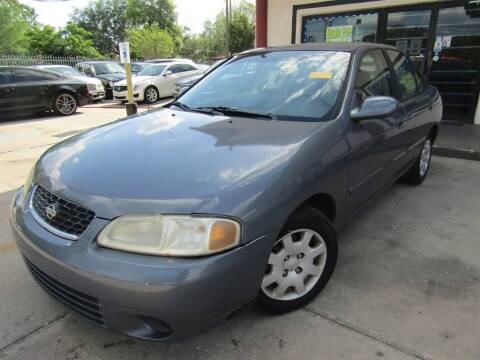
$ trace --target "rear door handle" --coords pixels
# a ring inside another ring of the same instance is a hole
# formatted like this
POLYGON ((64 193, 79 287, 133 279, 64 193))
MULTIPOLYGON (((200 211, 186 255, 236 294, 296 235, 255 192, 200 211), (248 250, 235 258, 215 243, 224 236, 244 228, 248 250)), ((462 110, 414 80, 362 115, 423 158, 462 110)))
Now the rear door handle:
POLYGON ((17 88, 13 87, 8 87, 4 90, 8 93, 13 91, 17 88))

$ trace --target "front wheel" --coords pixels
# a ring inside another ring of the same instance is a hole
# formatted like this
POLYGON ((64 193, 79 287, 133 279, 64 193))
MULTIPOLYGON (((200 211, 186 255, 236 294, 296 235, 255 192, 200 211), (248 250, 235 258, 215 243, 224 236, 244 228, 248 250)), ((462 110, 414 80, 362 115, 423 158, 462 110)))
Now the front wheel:
POLYGON ((159 94, 158 91, 155 87, 151 86, 150 86, 146 88, 144 94, 144 101, 150 104, 156 103, 159 98, 159 94))
POLYGON ((401 180, 406 183, 413 185, 420 185, 425 179, 429 169, 431 160, 432 150, 432 142, 431 137, 428 137, 423 144, 422 149, 412 168, 403 176, 401 180))
POLYGON ((330 279, 336 264, 338 250, 335 232, 330 222, 321 212, 310 206, 305 205, 299 210, 295 212, 285 225, 278 239, 274 244, 268 260, 265 274, 262 280, 258 303, 265 311, 273 313, 283 313, 295 310, 305 305, 320 293, 330 279))
POLYGON ((75 113, 77 109, 78 105, 77 101, 74 95, 68 92, 64 92, 66 93, 61 93, 55 98, 54 105, 54 112, 59 115, 71 115, 75 113))

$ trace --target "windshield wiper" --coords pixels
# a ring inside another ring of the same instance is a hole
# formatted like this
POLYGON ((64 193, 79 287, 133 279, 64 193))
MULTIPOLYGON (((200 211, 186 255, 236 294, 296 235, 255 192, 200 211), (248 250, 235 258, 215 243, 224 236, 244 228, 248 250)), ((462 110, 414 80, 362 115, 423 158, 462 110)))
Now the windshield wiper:
POLYGON ((212 115, 222 115, 222 112, 216 111, 212 109, 204 108, 191 108, 185 104, 179 101, 174 101, 168 105, 169 107, 172 105, 177 107, 184 111, 197 112, 212 115))
POLYGON ((272 113, 260 112, 251 111, 235 108, 224 106, 206 106, 204 107, 199 107, 198 109, 215 111, 223 113, 225 115, 241 116, 259 118, 259 117, 274 120, 276 120, 276 116, 272 113))

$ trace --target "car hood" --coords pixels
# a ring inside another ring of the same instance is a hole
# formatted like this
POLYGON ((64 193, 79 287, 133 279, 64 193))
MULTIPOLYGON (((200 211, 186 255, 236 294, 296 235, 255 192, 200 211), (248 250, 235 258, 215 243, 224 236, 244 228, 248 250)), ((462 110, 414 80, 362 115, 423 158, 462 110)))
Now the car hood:
POLYGON ((108 74, 104 74, 96 75, 96 78, 103 80, 110 81, 117 81, 125 79, 126 75, 122 73, 106 73, 108 74))
POLYGON ((213 213, 240 216, 242 207, 266 190, 271 183, 278 179, 292 157, 313 130, 324 125, 319 123, 276 121, 258 119, 215 116, 169 109, 161 109, 114 122, 82 133, 52 147, 39 160, 35 174, 35 181, 59 195, 93 209, 99 217, 110 219, 128 213, 213 213))
MULTIPOLYGON (((136 85, 145 81, 148 81, 152 79, 154 77, 152 76, 134 76, 136 77, 132 77, 132 84, 135 85, 136 85)), ((115 85, 124 86, 128 85, 127 84, 126 79, 124 79, 120 81, 115 83, 115 85)))

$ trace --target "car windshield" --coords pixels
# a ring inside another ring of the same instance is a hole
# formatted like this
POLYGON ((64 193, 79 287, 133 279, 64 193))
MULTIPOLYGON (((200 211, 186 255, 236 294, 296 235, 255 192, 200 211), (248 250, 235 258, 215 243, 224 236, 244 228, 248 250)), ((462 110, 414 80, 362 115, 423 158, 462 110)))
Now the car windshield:
POLYGON ((167 65, 152 65, 145 68, 136 75, 139 76, 158 76, 162 73, 166 66, 167 65))
POLYGON ((151 65, 149 64, 142 64, 138 63, 134 63, 130 66, 132 67, 132 71, 134 72, 138 72, 144 69, 149 66, 151 65))
POLYGON ((82 77, 83 75, 79 72, 73 68, 69 67, 55 67, 51 68, 48 68, 46 69, 60 74, 61 74, 69 76, 78 77, 82 77))
POLYGON ((93 64, 94 70, 95 70, 95 74, 98 75, 110 73, 124 73, 125 71, 121 66, 114 62, 109 62, 105 63, 99 63, 93 64))
POLYGON ((271 118, 282 120, 311 121, 324 121, 329 119, 335 110, 339 95, 344 83, 349 63, 350 53, 338 51, 284 51, 268 52, 249 54, 236 58, 209 74, 182 96, 176 104, 183 105, 183 109, 216 109, 220 112, 224 109, 271 115, 271 118))

